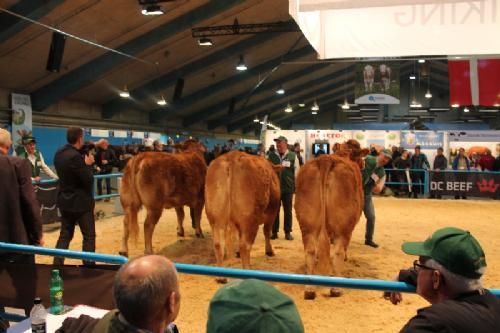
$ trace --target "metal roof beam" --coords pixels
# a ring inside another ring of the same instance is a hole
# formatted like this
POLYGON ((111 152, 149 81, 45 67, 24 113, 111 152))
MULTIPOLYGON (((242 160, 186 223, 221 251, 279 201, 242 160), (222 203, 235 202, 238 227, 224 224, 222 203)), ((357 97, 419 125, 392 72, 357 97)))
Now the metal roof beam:
MULTIPOLYGON (((74 93, 96 81, 96 76, 101 76, 108 72, 117 66, 127 61, 129 59, 114 53, 108 52, 64 75, 32 93, 33 106, 35 110, 41 111, 59 101, 65 97, 74 93)), ((211 18, 218 14, 244 2, 244 0, 227 0, 223 1, 211 1, 150 31, 129 41, 117 48, 117 50, 131 55, 135 55, 153 46, 162 41, 190 28, 195 24, 211 18)))

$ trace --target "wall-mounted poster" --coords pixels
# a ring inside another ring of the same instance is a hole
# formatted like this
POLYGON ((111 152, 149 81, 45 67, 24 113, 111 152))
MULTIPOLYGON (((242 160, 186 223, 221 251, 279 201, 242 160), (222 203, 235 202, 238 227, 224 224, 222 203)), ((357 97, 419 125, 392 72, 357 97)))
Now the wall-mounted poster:
POLYGON ((15 147, 22 145, 22 137, 32 136, 32 109, 31 104, 30 95, 19 94, 11 93, 12 117, 12 140, 15 147))
POLYGON ((400 131, 373 130, 371 131, 353 131, 352 138, 358 141, 362 147, 368 148, 374 145, 377 150, 388 148, 387 149, 393 146, 399 146, 400 140, 400 131))
POLYGON ((331 154, 333 146, 334 147, 336 143, 342 143, 352 138, 352 131, 348 130, 306 130, 306 141, 305 146, 303 146, 306 159, 312 158, 315 154, 314 150, 317 149, 318 145, 315 146, 316 143, 328 144, 328 146, 321 146, 325 152, 325 154, 328 150, 331 154))
POLYGON ((355 104, 400 104, 400 82, 399 80, 400 64, 396 62, 365 62, 356 64, 355 77, 355 104))
POLYGON ((414 149, 416 145, 420 145, 422 150, 427 149, 436 149, 444 146, 444 132, 426 131, 401 131, 401 141, 400 145, 406 149, 414 149))

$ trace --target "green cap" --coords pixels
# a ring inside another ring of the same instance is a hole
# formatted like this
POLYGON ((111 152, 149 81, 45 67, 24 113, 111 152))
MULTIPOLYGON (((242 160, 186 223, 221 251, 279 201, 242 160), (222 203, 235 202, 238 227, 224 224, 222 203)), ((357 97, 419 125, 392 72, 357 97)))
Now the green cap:
POLYGON ((392 153, 389 149, 385 149, 381 151, 382 154, 390 159, 392 159, 392 153))
POLYGON ((285 141, 288 142, 287 138, 283 136, 279 136, 279 137, 274 139, 275 142, 285 141))
POLYGON ((231 282, 217 291, 210 303, 207 324, 207 333, 262 333, 266 332, 281 333, 300 333, 304 332, 304 327, 297 309, 292 299, 278 290, 270 284, 254 279, 248 279, 231 282))
POLYGON ((32 143, 30 142, 36 143, 36 141, 35 137, 31 136, 24 136, 26 137, 22 137, 22 143, 25 144, 32 143))
POLYGON ((478 241, 467 231, 452 227, 447 227, 436 231, 433 235, 423 242, 407 242, 402 245, 402 250, 407 254, 429 257, 435 260, 451 272, 472 279, 477 279, 481 277, 484 272, 486 265, 485 255, 478 241))

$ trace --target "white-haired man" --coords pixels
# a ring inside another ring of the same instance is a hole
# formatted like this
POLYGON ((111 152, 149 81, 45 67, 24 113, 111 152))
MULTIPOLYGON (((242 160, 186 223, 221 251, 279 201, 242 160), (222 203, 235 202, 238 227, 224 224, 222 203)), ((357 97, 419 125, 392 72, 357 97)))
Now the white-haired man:
MULTIPOLYGON (((404 333, 415 332, 451 332, 460 333, 471 332, 492 333, 500 331, 500 300, 483 288, 480 280, 486 269, 485 255, 478 241, 467 231, 456 228, 448 227, 437 230, 433 235, 423 242, 407 242, 403 244, 402 249, 407 254, 419 256, 419 259, 414 261, 414 268, 400 271, 398 280, 417 285, 417 294, 427 300, 432 305, 419 310, 417 314, 400 331, 404 333)), ((385 293, 384 297, 394 304, 398 304, 402 298, 400 293, 385 293)))

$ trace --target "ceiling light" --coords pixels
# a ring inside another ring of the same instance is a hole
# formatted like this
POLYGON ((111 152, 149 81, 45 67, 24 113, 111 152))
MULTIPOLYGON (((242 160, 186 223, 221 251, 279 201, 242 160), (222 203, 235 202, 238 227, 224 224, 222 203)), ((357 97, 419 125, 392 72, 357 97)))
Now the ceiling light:
POLYGON ((245 63, 242 55, 240 55, 240 60, 236 67, 237 70, 240 71, 246 71, 248 69, 245 63))
POLYGON ((427 61, 424 59, 419 59, 418 62, 420 63, 424 63, 427 61))
POLYGON ((256 123, 260 122, 259 121, 258 117, 256 116, 254 120, 252 120, 256 123))
POLYGON ((500 111, 497 109, 479 109, 479 112, 484 113, 495 113, 500 111))
POLYGON ((302 108, 303 107, 305 107, 305 103, 299 103, 298 106, 302 108))
POLYGON ((344 101, 344 102, 341 107, 343 110, 349 110, 350 108, 350 106, 346 98, 344 101))
POLYGON ((461 105, 454 103, 456 104, 452 104, 451 107, 453 108, 457 108, 461 105))
POLYGON ((416 75, 415 74, 411 74, 409 77, 410 80, 415 80, 416 79, 416 75))
POLYGON ((313 115, 317 115, 319 113, 316 111, 311 111, 312 116, 313 115))
POLYGON ((213 44, 212 40, 211 39, 206 37, 203 37, 198 39, 198 45, 201 46, 212 46, 213 44))
POLYGON ((276 91, 277 94, 281 95, 285 94, 285 91, 283 87, 281 85, 276 91))
POLYGON ((163 106, 167 105, 167 101, 164 99, 163 94, 159 100, 157 100, 157 104, 161 106, 163 106))
POLYGON ((148 16, 155 16, 164 14, 164 12, 161 6, 159 5, 155 5, 151 4, 153 5, 148 5, 144 6, 141 12, 143 15, 148 16))
POLYGON ((311 108, 312 111, 317 111, 315 112, 319 111, 319 106, 315 100, 314 103, 312 107, 311 108))
POLYGON ((289 113, 293 112, 293 110, 290 104, 288 102, 287 106, 284 111, 287 113, 289 113))
POLYGON ((418 102, 419 101, 413 100, 410 105, 410 108, 421 108, 422 106, 423 105, 418 102))
POLYGON ((430 90, 427 90, 426 95, 425 93, 425 98, 429 99, 432 98, 432 94, 431 94, 430 90))
POLYGON ((463 111, 464 113, 468 113, 470 111, 468 107, 464 107, 463 111))
POLYGON ((497 103, 492 106, 496 107, 500 107, 500 104, 497 103))
POLYGON ((125 85, 123 90, 119 92, 119 96, 123 98, 129 98, 130 96, 130 94, 128 90, 126 85, 125 85))

